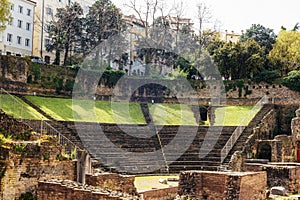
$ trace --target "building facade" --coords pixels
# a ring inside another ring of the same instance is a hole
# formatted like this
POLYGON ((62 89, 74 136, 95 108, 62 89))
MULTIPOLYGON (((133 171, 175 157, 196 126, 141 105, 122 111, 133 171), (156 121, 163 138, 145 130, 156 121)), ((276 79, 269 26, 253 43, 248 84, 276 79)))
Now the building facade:
POLYGON ((235 31, 228 32, 226 29, 225 32, 221 32, 219 33, 220 35, 220 39, 226 42, 231 42, 235 43, 238 42, 240 37, 243 33, 243 32, 242 30, 242 34, 234 32, 235 31))
POLYGON ((35 16, 35 20, 34 22, 35 26, 33 39, 34 41, 33 46, 33 50, 32 54, 35 56, 38 56, 42 58, 48 63, 53 63, 53 62, 55 58, 55 52, 49 52, 46 50, 46 46, 50 43, 50 38, 48 37, 47 28, 48 27, 50 22, 55 19, 55 15, 58 8, 63 8, 70 5, 75 2, 79 3, 83 9, 84 13, 84 14, 88 14, 89 8, 96 1, 94 0, 38 0, 37 2, 35 16))
POLYGON ((34 20, 34 15, 36 3, 30 0, 11 0, 11 7, 12 21, 8 23, 6 29, 0 33, 0 52, 1 54, 21 56, 28 56, 32 55, 33 42, 34 20))

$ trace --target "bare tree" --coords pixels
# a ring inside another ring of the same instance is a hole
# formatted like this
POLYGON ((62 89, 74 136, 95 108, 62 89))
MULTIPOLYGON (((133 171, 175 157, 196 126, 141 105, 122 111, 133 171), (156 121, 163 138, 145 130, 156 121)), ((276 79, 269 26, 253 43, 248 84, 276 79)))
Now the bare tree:
POLYGON ((204 24, 206 23, 210 23, 212 18, 211 10, 209 6, 202 2, 200 2, 197 6, 198 9, 197 18, 199 22, 199 42, 201 47, 203 43, 203 36, 204 24))

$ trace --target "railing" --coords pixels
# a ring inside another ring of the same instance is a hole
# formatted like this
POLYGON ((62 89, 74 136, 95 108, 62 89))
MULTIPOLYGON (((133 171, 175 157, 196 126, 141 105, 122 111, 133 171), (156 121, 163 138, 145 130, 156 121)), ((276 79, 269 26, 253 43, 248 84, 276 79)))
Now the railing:
POLYGON ((33 112, 27 108, 26 104, 18 99, 2 88, 1 87, 0 100, 0 108, 5 112, 4 107, 3 109, 4 103, 4 101, 9 101, 12 106, 9 106, 13 109, 11 114, 13 113, 16 115, 12 116, 18 121, 25 124, 31 128, 34 131, 39 134, 45 134, 51 136, 57 137, 59 143, 64 146, 65 150, 65 153, 71 155, 74 151, 81 150, 80 148, 66 137, 61 134, 61 133, 48 123, 47 123, 43 117, 39 118, 35 121, 32 121, 28 119, 26 119, 26 113, 28 113, 33 112))
POLYGON ((265 96, 263 97, 262 97, 250 111, 248 115, 248 117, 244 117, 239 126, 235 129, 233 133, 221 151, 221 164, 228 155, 230 151, 233 147, 238 139, 241 135, 247 126, 245 126, 245 124, 249 116, 253 121, 253 119, 258 112, 260 111, 263 106, 263 105, 268 103, 268 98, 269 97, 265 96))

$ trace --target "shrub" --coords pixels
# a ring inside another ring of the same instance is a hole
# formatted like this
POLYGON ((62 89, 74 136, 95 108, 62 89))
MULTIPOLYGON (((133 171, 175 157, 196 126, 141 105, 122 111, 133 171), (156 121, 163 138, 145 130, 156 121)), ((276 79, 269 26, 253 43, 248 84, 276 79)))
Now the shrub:
POLYGON ((254 81, 258 83, 263 82, 267 82, 265 83, 271 84, 277 79, 281 77, 280 73, 276 71, 264 71, 258 74, 258 75, 254 77, 254 81))
POLYGON ((294 90, 300 92, 300 70, 294 70, 290 72, 289 72, 287 77, 284 77, 283 80, 283 85, 287 87, 292 90, 294 90))

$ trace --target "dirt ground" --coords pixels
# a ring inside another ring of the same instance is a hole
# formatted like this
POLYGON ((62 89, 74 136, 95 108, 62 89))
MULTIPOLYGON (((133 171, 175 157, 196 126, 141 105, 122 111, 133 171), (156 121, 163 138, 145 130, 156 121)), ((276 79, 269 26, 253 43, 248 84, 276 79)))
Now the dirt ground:
POLYGON ((139 176, 135 177, 135 185, 138 191, 138 192, 148 190, 154 189, 158 189, 172 187, 178 186, 178 182, 176 181, 167 181, 167 184, 163 183, 160 183, 160 180, 166 180, 169 178, 179 178, 179 176, 177 175, 172 175, 170 176, 139 176))

